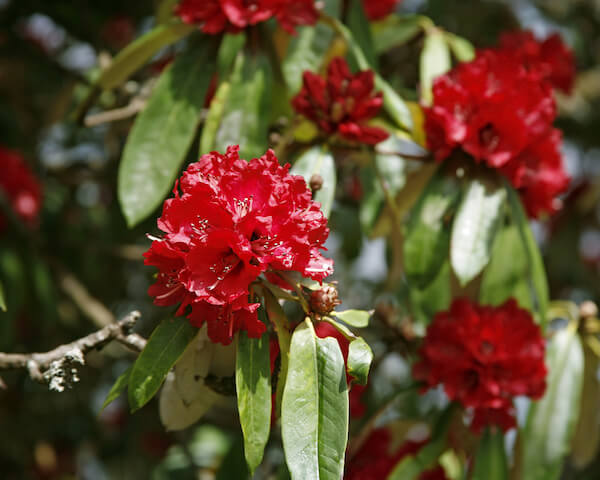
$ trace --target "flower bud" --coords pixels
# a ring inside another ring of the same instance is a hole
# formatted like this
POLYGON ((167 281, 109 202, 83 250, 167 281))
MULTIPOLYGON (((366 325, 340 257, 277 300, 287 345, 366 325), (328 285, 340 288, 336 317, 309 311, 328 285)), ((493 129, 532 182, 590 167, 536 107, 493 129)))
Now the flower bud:
POLYGON ((311 293, 309 302, 312 311, 320 315, 326 315, 332 311, 336 306, 342 304, 338 297, 338 292, 335 286, 331 285, 327 285, 322 288, 311 293))

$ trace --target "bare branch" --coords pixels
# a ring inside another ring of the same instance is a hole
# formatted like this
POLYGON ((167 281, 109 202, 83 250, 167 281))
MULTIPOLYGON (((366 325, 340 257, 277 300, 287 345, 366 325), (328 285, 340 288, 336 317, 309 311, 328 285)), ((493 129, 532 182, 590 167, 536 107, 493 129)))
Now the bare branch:
POLYGON ((112 341, 118 341, 130 349, 139 353, 145 346, 146 340, 131 331, 140 316, 139 311, 134 311, 118 322, 112 323, 97 331, 68 344, 62 345, 48 352, 40 353, 21 354, 17 353, 13 354, 0 353, 0 370, 21 369, 26 369, 33 380, 43 383, 48 383, 51 390, 62 391, 73 383, 79 381, 77 374, 77 366, 85 364, 84 356, 90 351, 101 348, 112 341))

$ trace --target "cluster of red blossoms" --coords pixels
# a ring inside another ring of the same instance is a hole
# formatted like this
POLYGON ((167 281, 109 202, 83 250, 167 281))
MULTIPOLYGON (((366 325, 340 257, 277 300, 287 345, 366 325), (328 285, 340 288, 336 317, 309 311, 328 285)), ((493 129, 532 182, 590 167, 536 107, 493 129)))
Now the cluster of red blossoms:
MULTIPOLYGON (((10 205, 15 213, 27 226, 32 227, 36 225, 42 202, 42 193, 40 184, 20 154, 14 151, 0 147, 0 165, 2 169, 2 175, 0 175, 0 193, 5 197, 5 201, 10 205)), ((0 214, 0 231, 4 226, 6 221, 0 214)))
POLYGON ((372 70, 361 71, 356 74, 352 74, 346 61, 341 57, 337 57, 329 64, 326 79, 310 71, 303 72, 303 87, 291 102, 295 110, 312 121, 324 132, 329 135, 337 134, 350 141, 374 145, 386 139, 389 135, 384 129, 367 125, 365 122, 377 115, 383 103, 382 92, 374 93, 374 74, 372 70))
POLYGON ((435 79, 433 90, 433 106, 425 109, 426 118, 425 123, 428 145, 439 161, 445 159, 456 149, 460 148, 476 160, 502 172, 520 193, 530 216, 538 216, 543 212, 551 213, 560 208, 560 202, 556 197, 568 187, 569 179, 563 168, 560 150, 562 133, 552 126, 557 111, 552 88, 570 89, 574 76, 573 58, 557 36, 539 44, 529 32, 505 35, 499 48, 479 51, 474 61, 459 65, 447 74, 435 79))
POLYGON ((216 34, 224 32, 236 33, 247 27, 275 18, 285 30, 293 34, 296 25, 312 25, 317 21, 319 14, 315 6, 315 0, 183 0, 176 8, 176 12, 186 24, 199 24, 203 32, 210 34, 216 34))
MULTIPOLYGON (((387 478, 397 463, 406 456, 416 454, 427 442, 418 442, 408 441, 395 451, 391 451, 392 438, 389 430, 382 428, 373 431, 367 439, 362 447, 351 460, 348 465, 344 477, 345 480, 378 480, 387 478)), ((423 472, 418 478, 418 480, 447 480, 446 474, 440 465, 430 470, 423 472)))
POLYGON ((511 299, 499 307, 480 306, 463 299, 456 299, 448 312, 438 313, 429 327, 420 352, 421 359, 414 367, 414 377, 425 383, 424 390, 442 383, 449 398, 473 410, 474 417, 470 427, 477 432, 487 425, 497 425, 505 431, 515 426, 513 396, 527 396, 539 400, 546 388, 546 368, 544 362, 545 345, 539 328, 534 322, 529 312, 518 307, 515 301, 511 299))
POLYGON ((395 10, 396 6, 400 4, 402 0, 363 0, 363 4, 365 12, 370 21, 374 21, 379 20, 384 18, 390 14, 395 10))
POLYGON ((176 313, 183 316, 189 308, 188 319, 198 328, 207 322, 208 336, 214 342, 229 344, 237 330, 246 330, 251 337, 259 337, 265 330, 265 326, 257 317, 258 303, 249 303, 249 286, 262 272, 296 271, 307 277, 320 281, 333 272, 333 261, 323 257, 320 252, 329 233, 327 222, 318 203, 311 200, 311 193, 302 177, 288 174, 289 164, 281 167, 270 149, 263 157, 248 162, 238 157, 238 146, 228 148, 225 154, 214 152, 202 156, 199 161, 190 165, 175 186, 174 197, 165 201, 162 215, 158 220, 158 228, 164 232, 163 238, 154 238, 149 251, 145 253, 145 264, 156 266, 159 271, 156 282, 149 290, 155 304, 164 306, 182 303, 176 313))

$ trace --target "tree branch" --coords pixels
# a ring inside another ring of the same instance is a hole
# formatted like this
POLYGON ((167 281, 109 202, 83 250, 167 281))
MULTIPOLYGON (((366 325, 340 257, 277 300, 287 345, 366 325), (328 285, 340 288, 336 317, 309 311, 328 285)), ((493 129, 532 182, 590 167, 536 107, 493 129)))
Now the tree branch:
POLYGON ((48 383, 50 390, 61 391, 79 381, 77 374, 77 366, 85 364, 85 355, 93 350, 101 348, 112 341, 117 341, 135 352, 140 352, 146 344, 145 338, 130 332, 140 317, 139 311, 133 311, 121 320, 110 324, 99 330, 75 341, 58 347, 45 353, 14 354, 0 353, 0 370, 26 369, 32 379, 41 383, 48 383))

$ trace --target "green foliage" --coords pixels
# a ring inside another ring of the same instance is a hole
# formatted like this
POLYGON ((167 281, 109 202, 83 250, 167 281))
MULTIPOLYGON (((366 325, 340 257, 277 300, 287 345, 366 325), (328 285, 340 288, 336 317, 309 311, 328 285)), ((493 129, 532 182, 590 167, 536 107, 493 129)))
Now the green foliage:
POLYGON ((480 439, 476 454, 474 461, 474 467, 471 475, 472 480, 504 480, 508 478, 508 468, 504 442, 504 436, 502 432, 497 430, 492 432, 488 427, 480 439))
POLYGON ((0 310, 5 311, 7 310, 5 297, 4 288, 1 282, 0 283, 0 310))
POLYGON ((373 353, 371 349, 364 339, 358 337, 350 342, 347 364, 348 374, 352 376, 361 385, 367 385, 369 371, 373 360, 373 353))
POLYGON ((329 216, 334 201, 337 181, 336 174, 335 160, 332 154, 326 145, 312 147, 301 155, 295 162, 290 173, 303 176, 309 186, 313 175, 319 175, 322 180, 322 187, 314 194, 313 199, 321 204, 321 209, 325 216, 329 216))
POLYGON ((372 67, 376 68, 378 63, 375 52, 374 43, 371 32, 369 21, 365 13, 362 0, 351 0, 348 11, 347 22, 348 27, 353 34, 354 38, 364 54, 367 61, 372 67))
POLYGON ((422 102, 426 105, 431 105, 433 98, 432 89, 435 78, 447 72, 451 67, 451 60, 449 47, 443 32, 435 29, 426 32, 423 48, 420 59, 420 90, 422 102))
POLYGON ((351 309, 343 311, 336 312, 332 312, 336 317, 349 325, 358 328, 364 328, 368 326, 369 320, 371 313, 367 311, 361 310, 351 309))
POLYGON ((115 382, 108 393, 104 401, 100 411, 102 412, 106 407, 120 396, 125 390, 128 386, 131 373, 133 366, 130 366, 127 370, 120 375, 115 382))

